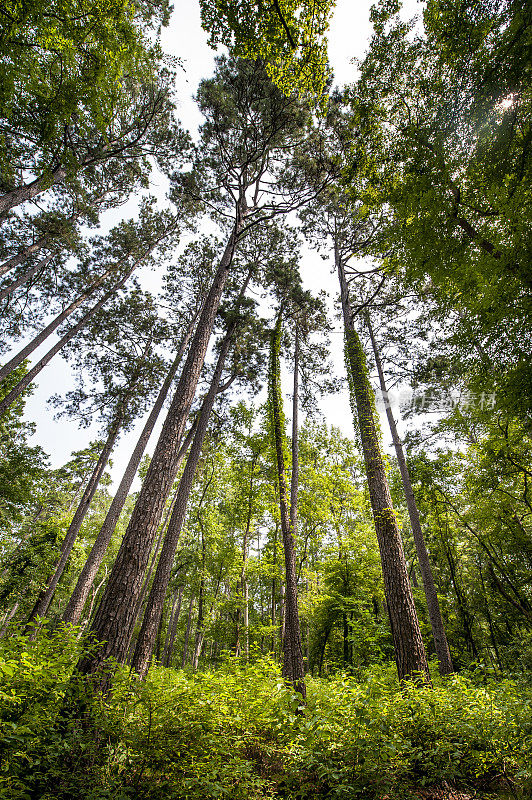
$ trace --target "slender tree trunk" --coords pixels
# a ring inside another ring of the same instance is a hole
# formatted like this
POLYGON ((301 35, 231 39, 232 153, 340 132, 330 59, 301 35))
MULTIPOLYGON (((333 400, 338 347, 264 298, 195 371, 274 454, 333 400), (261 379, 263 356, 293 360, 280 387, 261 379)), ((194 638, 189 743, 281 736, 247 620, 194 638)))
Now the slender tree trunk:
POLYGON ((457 600, 458 612, 462 625, 466 645, 475 659, 478 657, 478 650, 473 635, 473 623, 474 619, 469 610, 466 599, 458 580, 458 576, 454 557, 449 546, 445 546, 445 552, 450 572, 452 586, 457 600))
POLYGON ((452 502, 450 498, 440 487, 436 487, 445 499, 451 509, 465 528, 471 532, 489 559, 489 568, 496 586, 501 594, 506 599, 517 609, 532 623, 532 608, 529 602, 524 595, 522 595, 501 561, 496 556, 483 538, 467 521, 452 502), (500 582, 495 573, 493 568, 494 564, 500 572, 502 577, 515 597, 515 599, 508 594, 500 582))
POLYGON ((89 623, 94 609, 95 602, 99 592, 106 581, 108 572, 107 568, 105 568, 103 577, 99 583, 95 587, 94 583, 91 589, 91 598, 89 607, 85 618, 79 628, 78 638, 81 638, 85 629, 89 623))
POLYGON ((288 502, 288 494, 283 447, 284 432, 282 426, 282 404, 279 371, 279 353, 282 319, 282 308, 271 338, 270 391, 271 418, 279 488, 280 515, 285 557, 285 633, 283 645, 283 675, 305 699, 306 691, 300 625, 298 610, 295 547, 294 531, 291 524, 288 502))
MULTIPOLYGON (((163 522, 160 529, 155 548, 150 561, 135 608, 135 624, 139 617, 147 592, 151 579, 165 536, 167 529, 179 492, 179 486, 172 498, 163 522)), ((196 422, 190 428, 180 448, 179 455, 179 459, 176 470, 176 474, 193 439, 196 428, 196 422)), ((128 663, 132 663, 135 647, 130 647, 130 657, 128 663)))
MULTIPOLYGON (((135 620, 132 613, 142 586, 142 581, 163 509, 175 475, 176 455, 196 389, 224 287, 228 277, 239 229, 237 222, 229 240, 202 310, 196 331, 171 405, 145 479, 91 629, 94 637, 101 645, 98 650, 80 660, 78 668, 82 673, 97 672, 112 656, 121 663, 126 656, 135 620)), ((103 688, 107 684, 108 676, 102 675, 101 682, 103 688)))
POLYGON ((66 176, 66 169, 60 166, 53 169, 50 174, 37 178, 29 183, 20 186, 0 196, 0 219, 5 218, 11 209, 27 201, 32 199, 51 187, 63 181, 66 176))
MULTIPOLYGON (((246 660, 249 660, 249 589, 246 575, 246 571, 248 555, 248 544, 251 528, 253 505, 253 492, 254 472, 257 456, 253 455, 250 470, 250 483, 249 487, 247 516, 242 548, 242 567, 240 579, 240 587, 242 590, 244 604, 243 611, 244 645, 246 660)), ((240 607, 237 610, 237 642, 235 650, 235 655, 239 656, 240 646, 240 628, 239 624, 240 616, 240 607)))
MULTIPOLYGON (((198 613, 198 622, 195 640, 195 645, 192 663, 193 671, 196 672, 198 668, 201 655, 202 654, 205 637, 205 613, 202 607, 201 622, 200 624, 198 613)), ((213 599, 208 614, 209 618, 213 619, 213 614, 221 582, 224 566, 222 562, 220 569, 220 572, 216 586, 213 599)))
MULTIPOLYGON (((271 650, 275 655, 276 649, 276 635, 275 631, 277 598, 277 590, 275 572, 274 573, 271 586, 271 621, 272 629, 271 650)), ((273 559, 275 571, 277 571, 277 550, 278 528, 278 523, 275 522, 274 536, 273 559)))
POLYGON ((300 347, 299 338, 299 331, 296 324, 295 337, 294 366, 293 381, 292 422, 292 439, 291 448, 292 462, 290 498, 290 525, 293 537, 295 538, 297 534, 297 514, 298 498, 299 476, 299 424, 298 420, 299 412, 299 351, 300 347))
POLYGON ((53 237, 51 236, 42 236, 30 245, 26 246, 20 253, 11 257, 1 264, 0 265, 0 277, 1 277, 12 269, 24 263, 28 258, 46 245, 53 237))
POLYGON ((0 417, 4 415, 10 406, 22 393, 33 380, 61 349, 81 330, 85 327, 90 320, 125 283, 132 273, 138 262, 137 262, 120 281, 116 284, 107 292, 102 297, 92 308, 88 310, 78 322, 68 330, 50 350, 32 367, 6 396, 0 404, 0 417))
POLYGON ((0 639, 4 637, 7 631, 10 622, 15 615, 18 609, 19 605, 19 601, 16 601, 12 607, 9 610, 4 617, 0 630, 0 639))
POLYGON ((0 380, 4 379, 12 372, 42 344, 45 342, 48 337, 94 293, 111 274, 116 271, 118 264, 104 273, 65 308, 36 336, 3 366, 0 370, 0 380))
POLYGON ((496 639, 492 616, 490 611, 488 598, 485 585, 482 569, 482 563, 477 560, 477 568, 480 580, 483 597, 486 613, 486 617, 490 633, 491 640, 495 654, 497 667, 502 670, 502 664, 496 639))
POLYGON ((399 679, 414 678, 430 683, 430 678, 426 656, 407 570, 403 548, 387 480, 374 413, 374 397, 367 375, 367 370, 361 343, 353 324, 343 263, 335 247, 335 259, 339 277, 346 343, 346 355, 350 381, 356 408, 370 496, 379 548, 390 622, 399 679))
POLYGON ((388 422, 400 470, 411 526, 417 554, 432 632, 441 675, 450 674, 454 671, 451 658, 430 561, 423 533, 404 451, 390 403, 383 369, 379 351, 370 319, 367 313, 366 320, 375 358, 388 422))
POLYGON ((198 615, 196 623, 196 631, 194 639, 194 648, 192 656, 192 669, 196 673, 203 644, 205 615, 204 608, 205 576, 202 573, 198 602, 198 615))
POLYGON ((164 651, 163 660, 163 665, 169 667, 171 663, 175 639, 181 610, 184 587, 181 585, 176 596, 176 607, 174 607, 174 612, 169 625, 167 638, 164 651))
POLYGON ((7 298, 17 289, 28 281, 38 272, 46 267, 52 259, 55 254, 51 253, 43 259, 37 262, 22 275, 17 279, 13 281, 1 290, 0 291, 0 302, 7 298))
POLYGON ((46 616, 60 579, 63 573, 80 530, 104 471, 120 430, 122 420, 118 419, 111 428, 96 465, 86 486, 80 502, 73 517, 61 547, 61 555, 56 565, 55 570, 33 608, 28 619, 28 624, 37 618, 46 616))
MULTIPOLYGON (((132 665, 140 676, 144 677, 147 672, 153 650, 156 632, 158 627, 179 539, 184 521, 189 498, 200 457, 211 414, 223 371, 226 357, 230 347, 234 333, 234 326, 231 326, 222 343, 216 366, 210 386, 201 408, 192 445, 179 485, 172 513, 148 601, 134 655, 132 665)), ((199 609, 202 610, 202 595, 201 592, 199 609)), ((198 626, 200 623, 200 614, 198 614, 198 626)))
MULTIPOLYGON (((180 345, 178 352, 162 386, 152 409, 133 451, 121 481, 102 526, 81 573, 64 613, 63 622, 74 625, 78 623, 89 592, 108 547, 137 471, 138 467, 169 390, 192 334, 194 319, 193 319, 180 345)), ((187 437, 186 441, 187 447, 190 442, 187 437)))
POLYGON ((188 612, 186 629, 185 634, 183 650, 181 666, 184 669, 187 663, 188 647, 190 636, 192 621, 192 617, 194 601, 194 597, 195 596, 191 595, 188 612))

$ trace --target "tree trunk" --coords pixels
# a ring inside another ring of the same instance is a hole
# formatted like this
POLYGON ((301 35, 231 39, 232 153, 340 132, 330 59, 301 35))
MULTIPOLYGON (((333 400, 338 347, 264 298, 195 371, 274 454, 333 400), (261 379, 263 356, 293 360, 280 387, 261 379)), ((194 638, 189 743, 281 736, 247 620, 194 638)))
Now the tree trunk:
POLYGON ((52 170, 50 174, 42 176, 25 185, 22 185, 0 196, 0 219, 6 217, 10 210, 28 200, 32 199, 51 187, 63 181, 66 176, 66 170, 62 165, 52 170))
POLYGON ((279 370, 279 354, 282 319, 282 308, 271 337, 270 390, 271 419, 273 439, 275 450, 279 495, 280 515, 285 557, 285 634, 283 644, 283 677, 293 685, 296 691, 300 692, 304 701, 306 695, 306 688, 304 678, 304 667, 297 597, 297 585, 294 532, 291 523, 288 505, 288 493, 283 449, 282 404, 279 370))
POLYGON ((373 349, 388 422, 399 466, 414 540, 416 549, 433 637, 441 675, 446 675, 454 672, 445 630, 430 562, 420 521, 419 513, 415 499, 404 451, 390 404, 381 360, 370 319, 367 313, 366 320, 373 349))
POLYGON ((73 517, 61 547, 61 554, 53 574, 50 578, 45 589, 41 594, 33 608, 28 619, 28 624, 37 618, 46 616, 60 579, 63 573, 80 530, 104 471, 120 430, 122 420, 119 418, 110 429, 107 439, 100 454, 98 461, 86 486, 80 502, 73 517))
MULTIPOLYGON (((253 505, 253 492, 254 472, 256 461, 258 457, 253 454, 250 471, 250 479, 248 501, 248 508, 242 548, 242 568, 240 578, 240 587, 242 591, 244 604, 243 611, 244 646, 246 661, 249 659, 249 589, 246 574, 246 570, 248 555, 248 545, 251 528, 253 505)), ((235 655, 238 656, 240 651, 240 628, 239 624, 240 616, 240 607, 237 610, 237 635, 236 640, 235 655)))
MULTIPOLYGON (((126 656, 135 620, 132 613, 142 586, 142 581, 163 509, 175 475, 176 455, 197 386, 221 297, 228 276, 237 239, 239 226, 237 222, 229 240, 204 305, 178 385, 145 479, 91 629, 94 637, 102 646, 79 662, 78 669, 83 673, 97 672, 111 656, 120 663, 126 656)), ((109 678, 102 674, 102 688, 109 678)))
POLYGON ((192 616, 194 601, 194 597, 195 596, 191 595, 188 612, 186 629, 185 632, 184 644, 182 658, 181 667, 184 669, 186 665, 188 652, 188 647, 190 636, 192 620, 192 616))
POLYGON ((0 301, 2 301, 9 296, 21 286, 25 284, 35 274, 46 267, 52 259, 55 254, 51 253, 43 259, 37 262, 17 279, 13 281, 2 289, 0 292, 0 301))
POLYGON ((293 381, 292 422, 292 438, 291 449, 292 461, 290 501, 290 526, 295 540, 297 533, 297 511, 299 479, 299 427, 298 423, 299 401, 299 331, 296 324, 295 337, 294 366, 293 381))
MULTIPOLYGON (((192 334, 194 319, 193 318, 179 348, 178 352, 162 386, 153 407, 136 444, 121 481, 102 526, 81 573, 65 610, 63 617, 65 623, 74 625, 78 623, 90 589, 106 552, 135 476, 142 457, 171 385, 192 334)), ((190 442, 187 437, 187 449, 190 442)))
POLYGON ((32 367, 6 396, 0 404, 0 417, 4 415, 10 406, 22 393, 33 380, 51 360, 90 320, 126 282, 139 262, 136 262, 124 277, 107 292, 103 296, 92 308, 88 310, 78 322, 68 330, 50 350, 32 367))
POLYGON ((178 543, 185 517, 189 498, 200 457, 211 414, 223 371, 226 357, 230 347, 234 333, 234 326, 231 326, 223 340, 211 384, 203 402, 197 423, 193 443, 179 485, 174 506, 168 527, 143 620, 133 659, 132 666, 142 678, 146 675, 149 665, 173 564, 178 543))
POLYGON ((167 638, 165 645, 163 657, 163 665, 169 667, 171 663, 175 638, 181 610, 184 587, 182 585, 179 589, 175 599, 176 605, 174 603, 174 611, 169 624, 167 638))
POLYGON ((44 236, 41 237, 30 245, 26 246, 20 253, 11 257, 1 264, 0 265, 0 277, 1 277, 12 269, 24 263, 29 257, 47 244, 53 237, 51 236, 44 236))
POLYGON ((346 344, 346 356, 350 382, 356 408, 370 496, 381 560, 385 591, 399 679, 414 678, 429 683, 430 679, 425 651, 416 611, 399 530, 393 507, 380 446, 377 426, 374 415, 374 397, 367 375, 366 365, 361 343, 352 321, 347 285, 342 261, 335 247, 335 259, 339 277, 346 344))
POLYGON ((10 622, 15 615, 18 609, 19 605, 19 601, 16 601, 6 614, 2 622, 0 630, 0 639, 4 637, 7 631, 10 622))
MULTIPOLYGON (((179 486, 172 498, 158 535, 154 551, 149 564, 136 605, 134 613, 134 625, 139 617, 159 554, 162 545, 167 531, 167 527, 170 519, 178 496, 179 486)), ((180 448, 179 455, 179 460, 176 469, 176 473, 179 468, 192 440, 196 427, 194 423, 190 428, 180 448)), ((135 649, 133 646, 129 648, 130 655, 128 661, 131 665, 135 649)))
POLYGON ((109 277, 121 265, 115 265, 113 268, 106 271, 59 314, 36 336, 3 366, 0 370, 0 381, 8 376, 27 358, 70 316, 89 298, 94 291, 100 287, 107 277, 109 277))
POLYGON ((79 628, 78 638, 81 638, 85 629, 89 623, 91 619, 97 597, 100 590, 104 584, 107 577, 108 572, 107 568, 105 568, 103 577, 98 585, 91 587, 91 599, 87 613, 86 617, 82 623, 79 628))

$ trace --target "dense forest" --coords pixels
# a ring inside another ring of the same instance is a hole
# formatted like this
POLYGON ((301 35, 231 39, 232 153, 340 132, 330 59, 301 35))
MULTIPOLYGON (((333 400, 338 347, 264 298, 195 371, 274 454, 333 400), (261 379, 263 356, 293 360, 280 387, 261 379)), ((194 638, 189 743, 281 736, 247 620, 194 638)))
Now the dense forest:
POLYGON ((532 187, 532 5, 522 0, 422 0, 414 17, 396 0, 380 0, 370 9, 371 34, 345 85, 338 85, 331 69, 333 0, 200 0, 201 26, 216 61, 193 93, 199 128, 180 122, 182 59, 164 49, 164 35, 180 24, 181 7, 162 0, 5 0, 0 9, 0 488, 0 796, 6 800, 143 799, 457 800, 532 797, 532 187), (31 395, 59 361, 69 379, 37 407, 31 395), (38 432, 55 415, 58 453, 44 451, 38 432), (343 396, 350 411, 346 426, 330 402, 343 396))

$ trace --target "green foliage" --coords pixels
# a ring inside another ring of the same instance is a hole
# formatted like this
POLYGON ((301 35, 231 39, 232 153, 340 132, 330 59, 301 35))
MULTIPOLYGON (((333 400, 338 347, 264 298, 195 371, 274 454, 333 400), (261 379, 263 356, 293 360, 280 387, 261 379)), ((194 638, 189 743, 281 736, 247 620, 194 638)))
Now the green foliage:
MULTIPOLYGON (((45 476, 46 456, 40 447, 32 447, 28 441, 35 427, 22 419, 25 402, 24 394, 13 404, 5 415, 0 418, 0 524, 3 533, 13 530, 13 526, 20 522, 24 513, 30 509, 40 482, 45 476)), ((0 384, 0 399, 6 396, 26 372, 26 367, 22 365, 0 384)))
MULTIPOLYGON (((68 128, 81 138, 93 129, 111 137, 119 114, 124 112, 123 92, 131 74, 139 81, 151 79, 158 52, 149 41, 152 27, 157 29, 167 16, 167 2, 145 4, 126 0, 101 0, 95 3, 84 0, 63 0, 52 5, 35 0, 23 3, 7 0, 0 13, 0 51, 3 67, 0 85, 0 117, 2 121, 0 148, 1 187, 4 191, 16 184, 15 168, 19 159, 24 164, 29 151, 36 149, 36 172, 57 167, 57 147, 68 128)), ((69 157, 75 161, 75 153, 69 157)))
POLYGON ((265 5, 243 0, 237 2, 200 0, 203 26, 210 34, 210 44, 214 46, 221 44, 228 45, 237 56, 254 60, 259 59, 264 61, 269 77, 285 92, 315 93, 320 98, 331 75, 327 60, 327 44, 325 38, 334 4, 333 0, 276 0, 271 4, 265 5))
POLYGON ((308 678, 308 701, 304 716, 297 713, 297 698, 283 684, 278 666, 265 658, 249 665, 230 658, 216 671, 192 676, 181 671, 153 668, 143 684, 131 679, 126 669, 118 673, 111 696, 86 705, 83 684, 69 683, 70 670, 79 653, 78 639, 61 631, 32 643, 19 636, 2 643, 0 662, 3 683, 0 706, 3 739, 2 796, 17 800, 33 796, 61 800, 73 797, 190 800, 221 797, 236 800, 297 797, 301 800, 394 797, 409 797, 409 786, 447 783, 463 787, 496 788, 503 777, 518 791, 532 787, 528 755, 532 744, 532 691, 529 684, 490 678, 485 672, 435 681, 435 688, 397 687, 392 665, 369 670, 360 682, 341 674, 329 680, 308 678), (73 719, 68 712, 80 704, 86 708, 82 716, 73 719))

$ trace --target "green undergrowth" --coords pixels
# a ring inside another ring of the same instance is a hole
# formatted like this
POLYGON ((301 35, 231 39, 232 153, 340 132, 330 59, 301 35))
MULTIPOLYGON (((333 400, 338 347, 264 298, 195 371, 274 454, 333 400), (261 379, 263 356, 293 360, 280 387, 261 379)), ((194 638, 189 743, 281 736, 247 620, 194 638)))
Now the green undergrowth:
POLYGON ((82 686, 72 685, 70 675, 81 646, 62 631, 32 643, 23 637, 13 637, 0 643, 1 797, 11 800, 85 798, 92 800, 139 798, 161 800, 297 798, 341 800, 349 798, 407 798, 423 787, 447 785, 475 791, 481 799, 506 790, 506 797, 532 797, 532 686, 526 682, 478 672, 436 680, 432 689, 398 688, 391 666, 373 669, 360 681, 343 674, 325 679, 308 678, 308 704, 304 713, 298 713, 298 698, 284 687, 277 665, 265 658, 248 665, 230 659, 216 671, 193 674, 154 667, 143 684, 131 679, 126 669, 119 672, 110 698, 87 703, 82 686), (75 706, 84 710, 72 718, 75 706))

